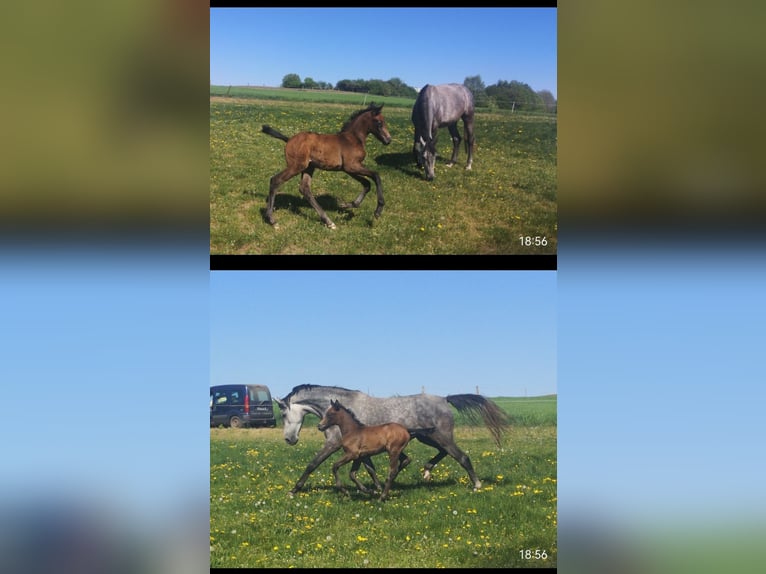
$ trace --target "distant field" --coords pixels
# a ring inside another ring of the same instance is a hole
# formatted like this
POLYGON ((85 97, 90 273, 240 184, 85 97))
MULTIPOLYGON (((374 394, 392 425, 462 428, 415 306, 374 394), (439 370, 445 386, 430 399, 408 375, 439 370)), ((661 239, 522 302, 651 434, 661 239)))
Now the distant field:
POLYGON ((270 99, 300 102, 335 103, 364 107, 372 101, 379 104, 383 103, 390 107, 403 107, 412 108, 416 98, 389 97, 331 90, 306 90, 281 88, 229 86, 210 86, 210 96, 221 96, 248 99, 270 99))
MULTIPOLYGON (((390 499, 383 503, 351 488, 349 497, 336 492, 329 467, 340 455, 336 453, 312 474, 304 490, 291 498, 287 493, 324 441, 316 427, 317 417, 307 417, 298 444, 291 447, 283 441, 281 426, 275 429, 211 429, 210 460, 210 567, 346 567, 350 568, 555 567, 557 563, 557 507, 556 397, 492 398, 514 421, 500 449, 494 444, 486 427, 458 424, 455 435, 458 445, 469 455, 484 488, 474 493, 463 468, 449 456, 436 465, 431 482, 423 481, 421 467, 436 451, 414 440, 406 449, 414 461, 394 482, 390 499), (537 552, 538 558, 525 557, 525 551, 537 552)), ((375 456, 376 468, 385 476, 385 456, 375 456)), ((347 466, 340 470, 343 483, 351 487, 347 466)), ((362 469, 359 478, 368 485, 372 482, 362 469)))

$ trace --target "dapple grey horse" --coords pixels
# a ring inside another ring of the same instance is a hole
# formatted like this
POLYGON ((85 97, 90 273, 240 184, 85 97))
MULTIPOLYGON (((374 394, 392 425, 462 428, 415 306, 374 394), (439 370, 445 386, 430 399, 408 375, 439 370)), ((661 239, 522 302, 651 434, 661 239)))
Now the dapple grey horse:
MULTIPOLYGON (((456 444, 453 437, 454 419, 451 405, 474 421, 480 414, 499 448, 502 434, 509 424, 508 415, 493 402, 478 394, 459 394, 444 397, 426 394, 422 394, 381 398, 372 397, 362 392, 334 386, 298 385, 283 399, 274 399, 280 409, 284 427, 284 439, 290 445, 296 445, 304 418, 310 412, 321 419, 334 399, 353 411, 364 425, 375 425, 391 422, 399 423, 408 429, 416 439, 438 450, 437 454, 424 465, 424 479, 430 480, 432 468, 447 455, 453 456, 467 472, 475 490, 481 489, 481 484, 469 458, 456 444)), ((331 426, 324 431, 325 441, 323 448, 314 456, 290 493, 294 494, 303 487, 308 477, 320 464, 341 447, 341 433, 337 426, 331 426)), ((369 473, 374 477, 374 469, 369 458, 363 462, 369 473)))
POLYGON ((472 93, 464 85, 453 83, 454 84, 425 85, 421 90, 413 107, 411 117, 415 131, 414 136, 413 153, 419 167, 425 167, 425 176, 428 181, 433 180, 436 155, 437 132, 439 128, 447 126, 452 139, 453 147, 451 159, 447 166, 453 166, 457 160, 458 150, 461 139, 457 126, 458 120, 462 119, 464 124, 466 151, 468 155, 466 169, 470 170, 472 166, 474 142, 474 102, 472 93))

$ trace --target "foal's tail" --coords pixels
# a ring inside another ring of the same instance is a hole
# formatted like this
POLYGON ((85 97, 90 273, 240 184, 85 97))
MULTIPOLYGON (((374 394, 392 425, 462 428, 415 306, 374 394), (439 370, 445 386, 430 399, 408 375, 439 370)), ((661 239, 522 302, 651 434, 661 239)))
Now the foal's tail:
POLYGON ((271 136, 282 140, 286 142, 290 139, 280 132, 271 127, 267 125, 262 125, 262 132, 267 134, 271 136))
POLYGON ((468 419, 474 423, 478 422, 478 418, 479 414, 490 431, 499 448, 501 444, 502 433, 506 431, 510 421, 508 415, 493 402, 480 395, 474 394, 461 394, 446 396, 446 400, 460 412, 464 412, 468 419))

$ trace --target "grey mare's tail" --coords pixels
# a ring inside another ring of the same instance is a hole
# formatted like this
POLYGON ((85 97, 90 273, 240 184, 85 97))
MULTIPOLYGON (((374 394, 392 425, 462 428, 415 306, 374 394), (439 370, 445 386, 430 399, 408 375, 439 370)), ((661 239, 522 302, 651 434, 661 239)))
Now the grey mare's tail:
POLYGON ((464 412, 469 420, 473 423, 479 422, 479 415, 490 431, 498 447, 500 447, 502 435, 506 430, 510 422, 508 415, 493 402, 480 395, 474 394, 461 394, 447 396, 444 398, 460 412, 464 412))
POLYGON ((290 139, 280 132, 271 127, 267 125, 263 125, 261 131, 271 136, 282 140, 286 142, 290 139))

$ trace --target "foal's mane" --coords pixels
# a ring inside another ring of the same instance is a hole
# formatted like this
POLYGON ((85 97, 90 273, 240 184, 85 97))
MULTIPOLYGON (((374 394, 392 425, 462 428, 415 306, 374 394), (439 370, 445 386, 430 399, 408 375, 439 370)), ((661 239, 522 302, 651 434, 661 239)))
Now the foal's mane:
POLYGON ((339 402, 335 400, 335 404, 350 415, 354 422, 361 427, 367 426, 358 419, 353 411, 339 402))
POLYGON ((347 131, 351 126, 351 125, 358 117, 367 112, 374 110, 378 110, 380 106, 376 106, 373 102, 367 108, 359 110, 353 113, 349 118, 343 125, 340 131, 341 132, 347 131))

